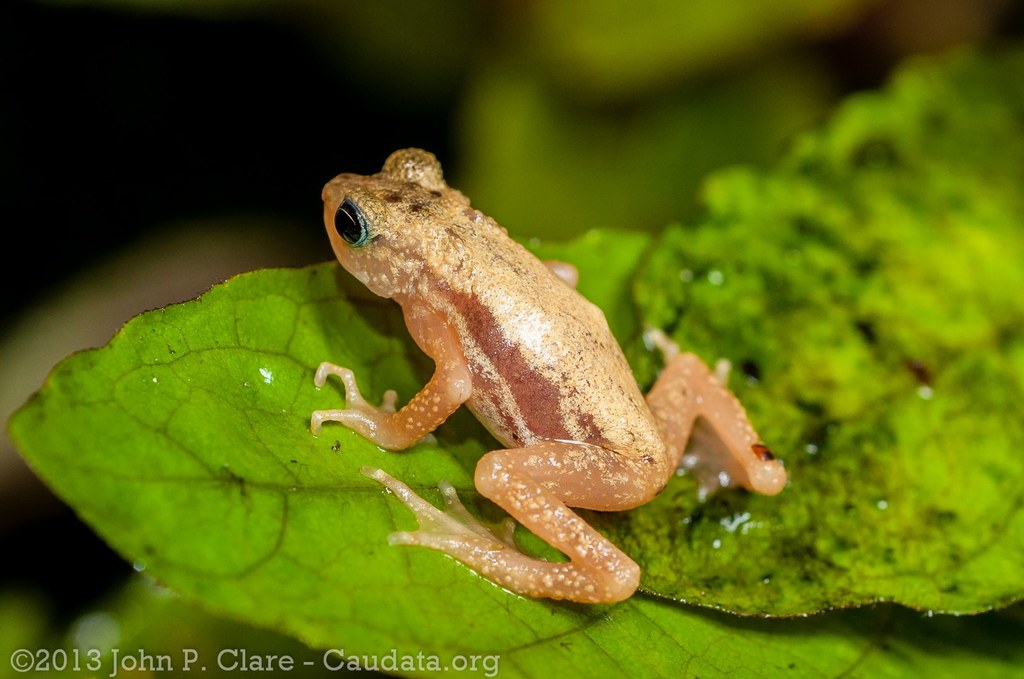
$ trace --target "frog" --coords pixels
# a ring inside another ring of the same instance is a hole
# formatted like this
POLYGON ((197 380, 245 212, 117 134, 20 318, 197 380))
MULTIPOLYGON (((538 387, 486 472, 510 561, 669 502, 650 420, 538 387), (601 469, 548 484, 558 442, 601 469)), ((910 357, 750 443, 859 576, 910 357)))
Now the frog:
POLYGON ((322 191, 324 223, 338 263, 375 295, 398 303, 412 340, 435 364, 429 381, 399 409, 395 391, 385 391, 379 407, 364 400, 353 371, 328 361, 315 371, 314 386, 322 389, 333 376, 344 386, 346 407, 313 411, 309 431, 318 437, 328 422, 353 430, 386 451, 406 451, 429 435, 465 404, 500 445, 480 457, 474 469, 474 489, 568 559, 560 562, 531 556, 516 544, 513 520, 495 525, 482 522, 465 508, 451 483, 439 482, 444 508, 438 508, 380 468, 364 466, 360 471, 395 495, 416 517, 417 530, 392 532, 389 544, 429 547, 447 554, 514 595, 608 605, 629 598, 640 586, 641 569, 636 562, 574 510, 625 511, 652 501, 681 468, 697 476, 702 494, 733 486, 766 495, 778 494, 788 482, 784 465, 760 439, 740 402, 726 386, 727 364, 712 369, 693 353, 685 352, 661 330, 648 328, 644 339, 662 354, 664 366, 645 396, 601 310, 577 291, 578 271, 569 263, 540 260, 489 216, 474 208, 463 193, 448 186, 436 156, 418 148, 392 152, 377 175, 339 174, 322 191))

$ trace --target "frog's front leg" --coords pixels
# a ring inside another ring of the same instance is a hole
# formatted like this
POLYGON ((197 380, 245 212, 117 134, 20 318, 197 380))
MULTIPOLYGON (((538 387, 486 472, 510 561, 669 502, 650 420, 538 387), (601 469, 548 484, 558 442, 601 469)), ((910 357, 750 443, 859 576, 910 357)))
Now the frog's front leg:
POLYGON ((760 440, 738 399, 723 385, 728 371, 720 366, 713 372, 694 354, 681 352, 676 344, 660 331, 650 329, 645 337, 663 352, 666 362, 665 368, 647 396, 647 402, 656 419, 668 449, 670 463, 693 472, 698 479, 702 495, 710 494, 720 487, 738 485, 757 493, 772 495, 780 493, 787 481, 787 474, 782 464, 760 440))
POLYGON ((339 422, 387 450, 399 450, 409 447, 434 430, 463 403, 468 399, 471 392, 471 377, 467 362, 450 328, 440 323, 422 323, 414 335, 422 349, 435 361, 436 369, 430 381, 400 410, 395 411, 396 392, 390 390, 385 393, 381 408, 377 408, 366 402, 360 394, 352 371, 329 363, 322 363, 316 373, 314 380, 317 387, 322 387, 330 374, 341 378, 346 390, 346 409, 314 411, 311 416, 310 431, 318 436, 325 421, 339 422))
POLYGON ((474 482, 479 492, 499 505, 527 528, 567 556, 569 562, 551 562, 530 557, 517 548, 506 533, 496 533, 482 526, 459 504, 450 486, 442 486, 448 511, 442 512, 417 496, 411 489, 377 469, 363 472, 387 486, 412 510, 418 519, 419 531, 392 534, 391 543, 424 546, 445 552, 495 582, 519 594, 589 603, 612 603, 629 597, 639 585, 640 569, 635 562, 570 509, 569 505, 602 510, 618 510, 638 506, 660 490, 663 474, 650 463, 592 445, 568 442, 543 441, 523 448, 492 451, 479 460, 474 482))
POLYGON ((354 422, 361 418, 368 422, 374 422, 384 414, 392 414, 396 412, 397 394, 394 390, 388 390, 384 393, 380 408, 373 406, 366 401, 359 390, 354 373, 350 369, 327 362, 321 362, 314 376, 314 384, 319 389, 325 385, 329 376, 335 376, 341 380, 345 388, 347 409, 341 410, 329 410, 313 411, 309 428, 314 435, 319 435, 324 421, 332 421, 345 422, 348 418, 354 422))

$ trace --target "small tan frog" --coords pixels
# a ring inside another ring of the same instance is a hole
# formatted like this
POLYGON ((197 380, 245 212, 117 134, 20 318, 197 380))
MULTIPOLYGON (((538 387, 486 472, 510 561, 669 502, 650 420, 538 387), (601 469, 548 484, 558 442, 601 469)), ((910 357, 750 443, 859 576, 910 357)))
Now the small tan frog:
POLYGON ((325 225, 340 264, 377 295, 399 302, 411 336, 437 366, 431 380, 397 412, 395 392, 387 391, 380 409, 362 399, 352 371, 329 363, 321 364, 314 378, 320 388, 331 374, 341 378, 346 390, 346 409, 314 411, 309 429, 318 436, 325 421, 340 422, 387 450, 404 450, 433 430, 464 403, 505 448, 484 454, 475 468, 476 489, 570 559, 561 564, 533 558, 518 550, 507 524, 503 530, 486 528, 467 513, 450 484, 441 483, 447 509, 441 511, 380 469, 364 468, 362 472, 385 485, 416 514, 420 530, 391 534, 391 544, 420 545, 443 551, 511 591, 526 595, 591 603, 614 602, 627 598, 639 587, 639 566, 568 507, 610 511, 630 509, 655 498, 681 464, 697 473, 704 492, 735 484, 769 496, 780 492, 788 479, 785 470, 758 438, 738 400, 723 386, 724 382, 693 354, 683 353, 659 331, 647 336, 664 353, 667 365, 645 400, 601 311, 575 290, 576 269, 561 262, 542 262, 508 236, 505 229, 473 207, 462 193, 447 186, 435 156, 419 149, 393 152, 376 176, 341 174, 323 189, 325 225))

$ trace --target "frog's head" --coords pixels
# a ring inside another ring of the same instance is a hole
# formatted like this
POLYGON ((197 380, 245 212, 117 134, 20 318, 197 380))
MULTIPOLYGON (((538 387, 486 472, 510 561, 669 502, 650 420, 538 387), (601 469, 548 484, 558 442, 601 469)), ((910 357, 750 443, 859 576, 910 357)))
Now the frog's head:
POLYGON ((451 225, 469 206, 468 200, 459 192, 447 186, 443 178, 441 166, 432 154, 418 149, 405 149, 394 152, 387 160, 381 172, 371 176, 340 174, 323 188, 325 226, 335 253, 341 265, 377 295, 390 297, 411 291, 427 263, 434 261, 451 237, 451 225))

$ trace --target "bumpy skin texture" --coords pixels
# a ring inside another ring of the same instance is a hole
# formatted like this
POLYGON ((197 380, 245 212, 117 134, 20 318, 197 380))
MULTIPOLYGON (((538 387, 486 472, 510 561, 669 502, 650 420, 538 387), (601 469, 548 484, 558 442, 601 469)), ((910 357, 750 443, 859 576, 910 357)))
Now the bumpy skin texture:
POLYGON ((420 530, 391 536, 392 543, 423 545, 445 551, 506 588, 525 595, 593 603, 618 601, 631 595, 639 584, 639 567, 568 507, 621 511, 645 503, 659 493, 681 462, 698 473, 705 489, 734 484, 765 494, 779 493, 787 480, 783 467, 759 441, 740 404, 696 355, 682 353, 659 332, 649 336, 666 354, 666 369, 645 400, 600 310, 575 291, 575 269, 559 262, 542 262, 517 243, 495 221, 471 207, 465 196, 446 185, 435 156, 415 148, 392 153, 381 172, 372 176, 339 174, 323 190, 325 224, 339 263, 375 293, 400 303, 412 338, 435 362, 436 372, 422 390, 397 412, 392 391, 379 409, 363 401, 351 371, 325 362, 314 379, 319 387, 333 374, 345 383, 347 408, 313 412, 310 429, 317 435, 325 421, 339 421, 390 451, 410 447, 464 403, 506 448, 483 455, 475 470, 476 489, 571 559, 568 563, 549 563, 520 553, 509 535, 482 527, 462 507, 450 486, 443 486, 448 511, 439 511, 379 469, 363 471, 388 487, 418 516, 420 530))

